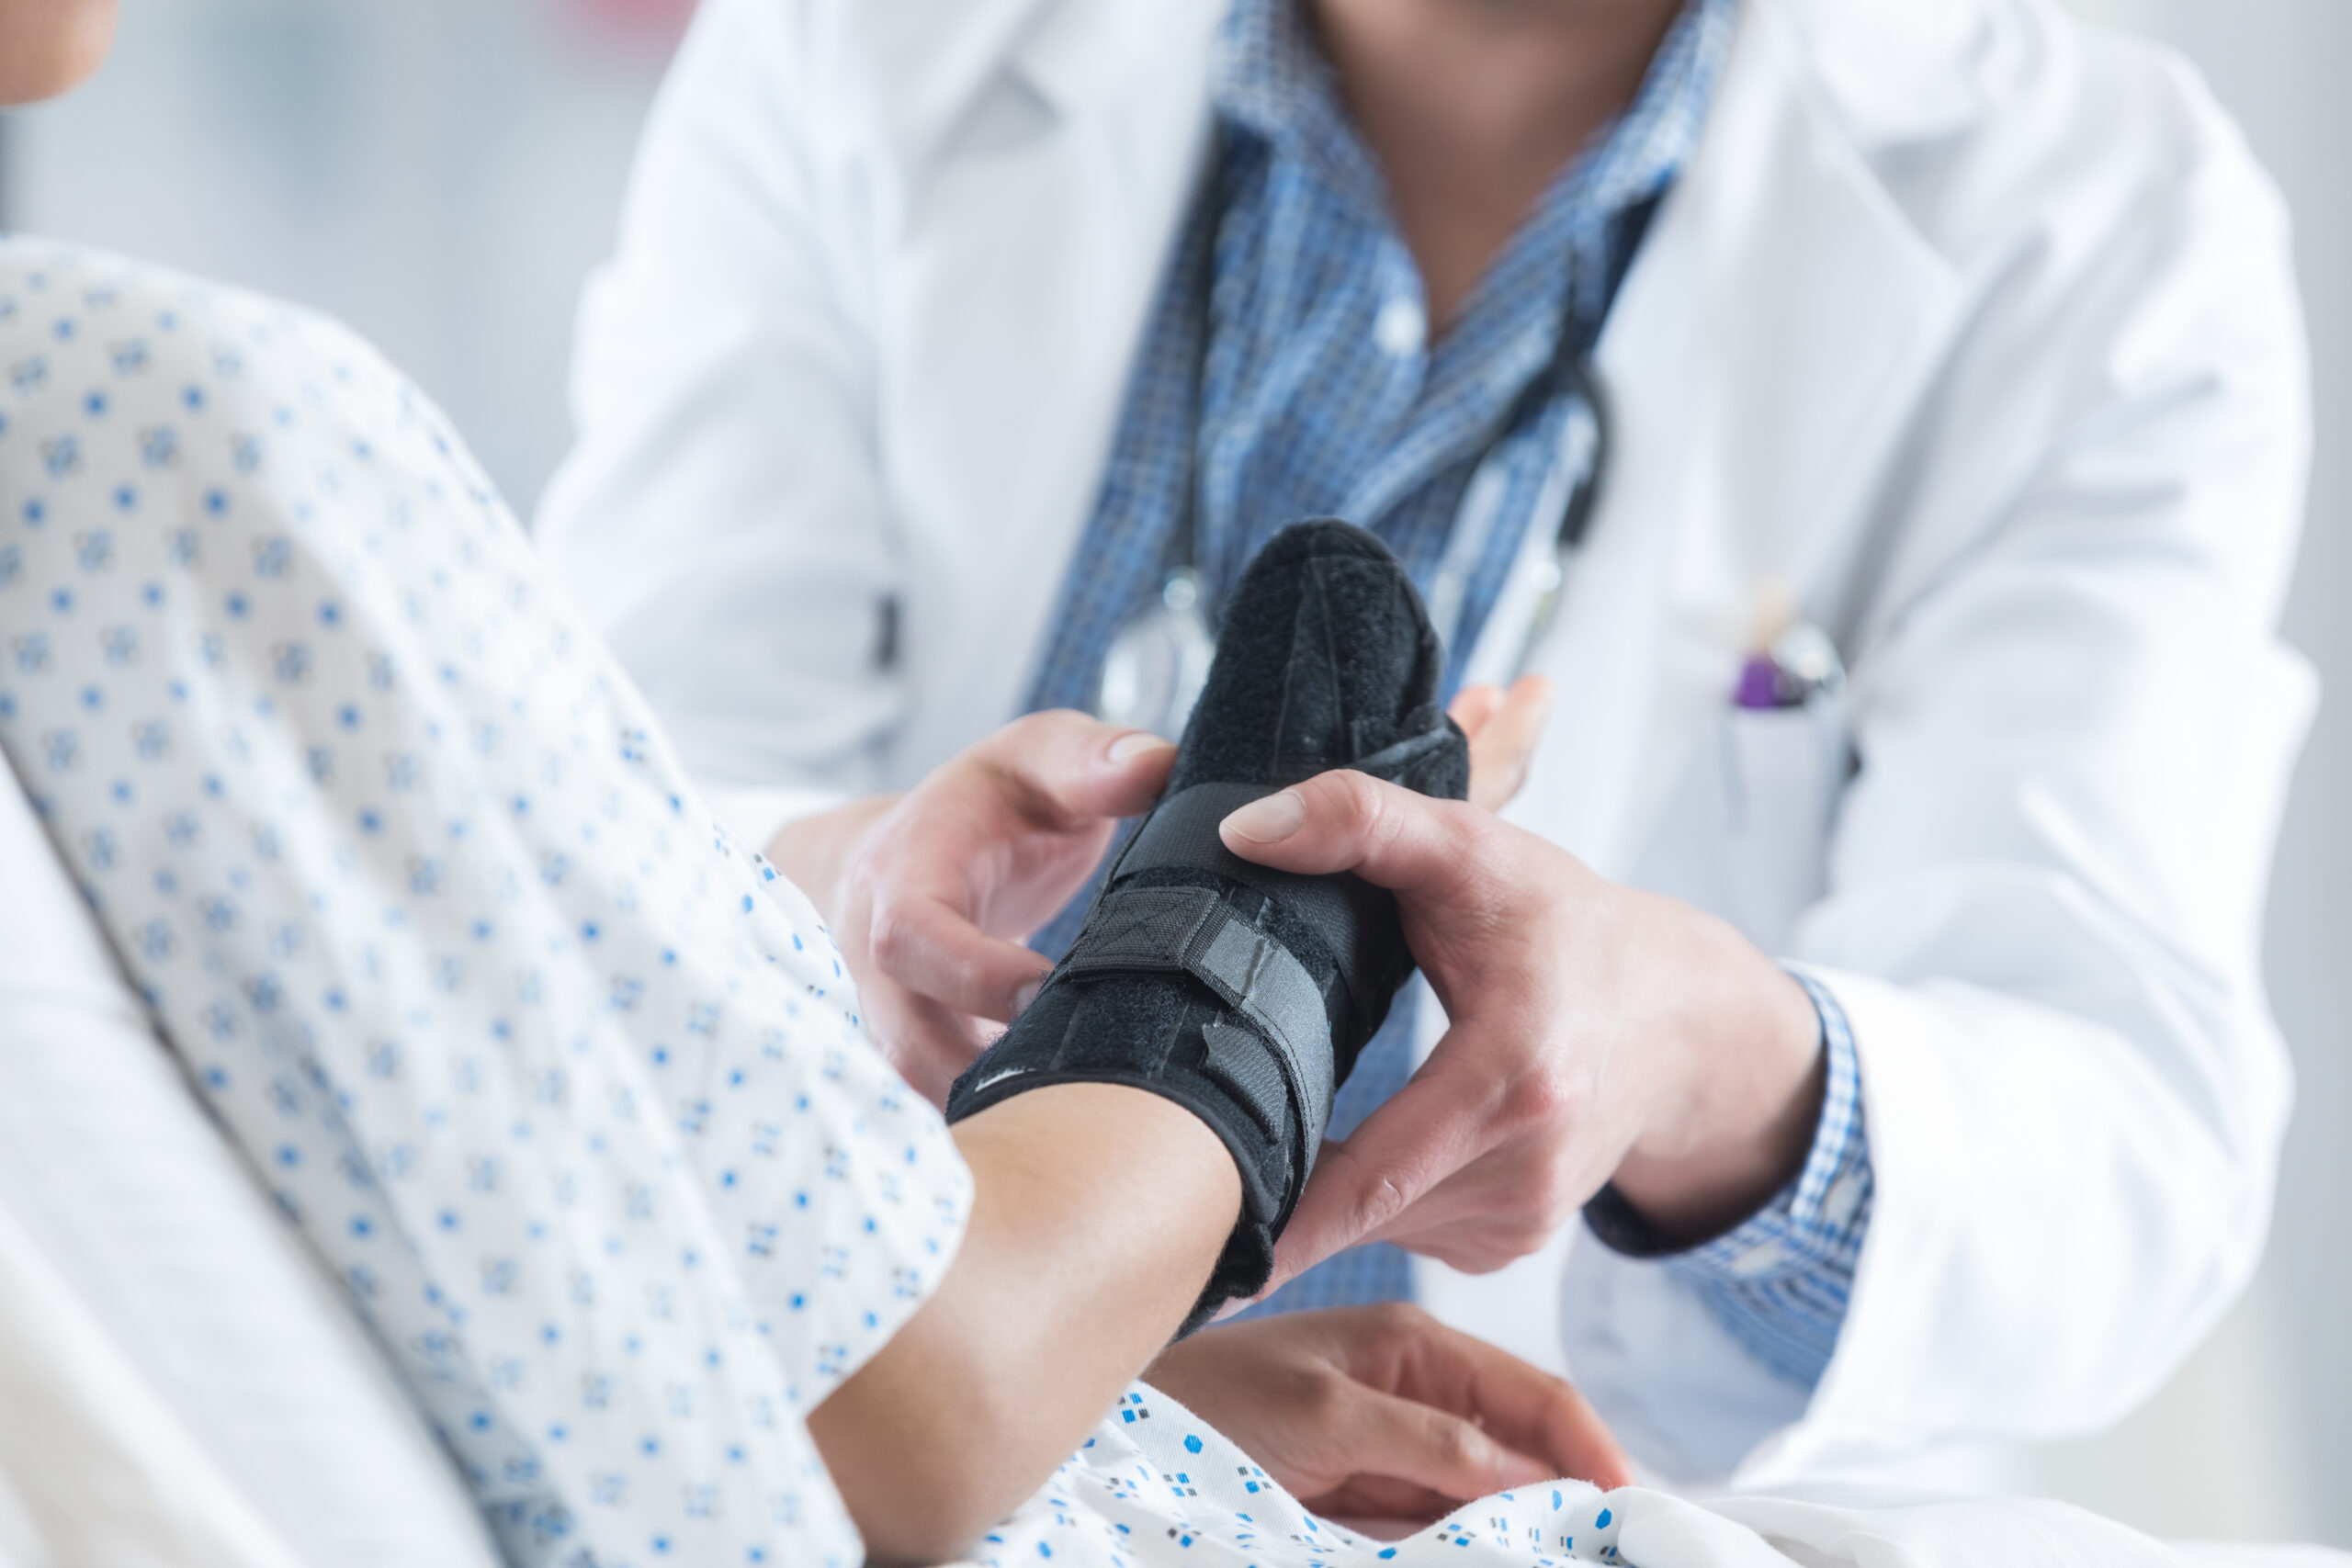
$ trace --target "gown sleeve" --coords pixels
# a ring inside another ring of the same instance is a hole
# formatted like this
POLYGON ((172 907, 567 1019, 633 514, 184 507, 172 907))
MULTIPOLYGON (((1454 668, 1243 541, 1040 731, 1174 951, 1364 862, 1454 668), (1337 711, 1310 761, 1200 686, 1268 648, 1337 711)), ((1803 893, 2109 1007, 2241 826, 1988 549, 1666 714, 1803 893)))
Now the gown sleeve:
POLYGON ((0 743, 168 1043, 217 1119, 386 1347, 518 1562, 856 1562, 859 1540, 803 1427, 804 1415, 888 1338, 939 1281, 964 1229, 970 1179, 940 1121, 871 1048, 835 947, 806 898, 716 823, 628 679, 542 570, 527 539, 434 407, 354 336, 308 313, 84 252, 11 239, 0 261, 0 743))

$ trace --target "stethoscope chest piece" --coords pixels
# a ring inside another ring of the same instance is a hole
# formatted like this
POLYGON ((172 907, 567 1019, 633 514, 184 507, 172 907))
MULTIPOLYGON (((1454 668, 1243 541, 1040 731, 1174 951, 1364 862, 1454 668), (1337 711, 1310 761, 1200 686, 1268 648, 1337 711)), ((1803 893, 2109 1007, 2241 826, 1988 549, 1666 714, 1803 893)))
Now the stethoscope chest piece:
POLYGON ((1178 738, 1206 681, 1216 646, 1204 612, 1199 574, 1190 567, 1177 567, 1167 572, 1159 600, 1123 626, 1107 650, 1096 693, 1095 714, 1111 724, 1145 728, 1170 739, 1178 738))

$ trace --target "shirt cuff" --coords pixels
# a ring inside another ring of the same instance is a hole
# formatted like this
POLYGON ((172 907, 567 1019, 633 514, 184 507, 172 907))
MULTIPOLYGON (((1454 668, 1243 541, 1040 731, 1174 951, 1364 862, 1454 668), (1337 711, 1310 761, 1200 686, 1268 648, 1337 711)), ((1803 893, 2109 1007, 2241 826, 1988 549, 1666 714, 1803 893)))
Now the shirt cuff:
POLYGON ((1824 986, 1798 974, 1820 1018, 1827 1073, 1822 1112, 1805 1163, 1798 1174, 1757 1213, 1726 1232, 1693 1247, 1675 1250, 1610 1186, 1586 1207, 1588 1224, 1605 1245, 1630 1256, 1656 1258, 1691 1284, 1725 1329, 1778 1376, 1802 1388, 1813 1388, 1833 1353, 1868 1227, 1874 1185, 1860 1087, 1858 1056, 1845 1014, 1824 986))

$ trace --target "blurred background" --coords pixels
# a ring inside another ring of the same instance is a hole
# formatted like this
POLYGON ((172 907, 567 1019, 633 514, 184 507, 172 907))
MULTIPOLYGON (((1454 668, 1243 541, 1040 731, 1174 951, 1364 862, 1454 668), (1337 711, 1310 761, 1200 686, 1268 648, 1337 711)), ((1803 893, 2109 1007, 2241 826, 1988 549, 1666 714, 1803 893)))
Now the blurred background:
MULTIPOLYGON (((371 337, 445 405, 518 510, 526 513, 569 439, 564 391, 571 317, 582 278, 607 249, 635 131, 693 0, 122 0, 121 44, 101 77, 65 104, 0 117, 0 222, 136 253, 324 307, 371 337)), ((2291 800, 2270 904, 2267 953, 2274 1002, 2301 1076, 2267 1262, 2242 1307, 2155 1402, 2114 1434, 2019 1457, 2015 1485, 2075 1500, 2163 1536, 2352 1542, 2352 620, 2342 609, 2352 588, 2352 4, 2345 0, 2073 0, 2097 20, 2163 39, 2186 52, 2236 116, 2293 205, 2313 347, 2319 434, 2308 532, 2286 633, 2318 665, 2329 689, 2291 800)))
POLYGON ((583 275, 607 251, 636 131, 694 0, 123 0, 117 49, 98 78, 62 105, 0 116, 0 219, 8 226, 95 243, 322 307, 368 336, 445 406, 518 511, 526 512, 570 439, 563 391, 573 309, 583 275))

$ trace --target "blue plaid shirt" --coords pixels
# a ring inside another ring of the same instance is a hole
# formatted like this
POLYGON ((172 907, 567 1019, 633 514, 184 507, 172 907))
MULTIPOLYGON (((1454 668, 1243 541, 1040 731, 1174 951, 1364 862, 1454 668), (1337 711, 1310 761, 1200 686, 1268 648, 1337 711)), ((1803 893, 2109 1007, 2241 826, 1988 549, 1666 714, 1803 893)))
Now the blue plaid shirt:
MULTIPOLYGON (((1100 497, 1063 590, 1031 696, 1031 707, 1089 707, 1115 633, 1159 595, 1166 570, 1191 541, 1211 608, 1272 533, 1304 516, 1342 516, 1379 534, 1420 584, 1449 642, 1448 691, 1456 683, 1527 528, 1557 522, 1533 517, 1577 410, 1562 396, 1529 410, 1522 397, 1553 363, 1565 333, 1580 347, 1594 342, 1646 218, 1693 148, 1735 22, 1736 0, 1691 0, 1663 42, 1634 103, 1555 183, 1433 343, 1419 272, 1390 212, 1382 173, 1348 120, 1330 67, 1297 0, 1236 0, 1222 29, 1210 86, 1220 150, 1174 253, 1134 372, 1100 497), (1498 521, 1478 538, 1457 538, 1457 520, 1472 512, 1498 521), (1464 507, 1475 476, 1493 504, 1464 507), (1456 591, 1435 596, 1442 562, 1456 591)), ((1850 1043, 1827 998, 1820 995, 1834 1088, 1805 1175, 1733 1235, 1674 1257, 1733 1331, 1783 1376, 1810 1387, 1832 1349, 1867 1218, 1870 1175, 1850 1043), (1849 1194, 1862 1194, 1825 1226, 1825 1193, 1849 1194)), ((1409 1296, 1405 1255, 1386 1244, 1353 1248, 1304 1276, 1258 1310, 1275 1311, 1409 1296)), ((1330 1132, 1342 1137, 1411 1074, 1411 1008, 1400 1005, 1340 1094, 1330 1132)), ((1077 904, 1038 943, 1057 953, 1074 933, 1077 904)), ((1634 1243, 1603 1223, 1595 1226, 1613 1246, 1634 1243)))

